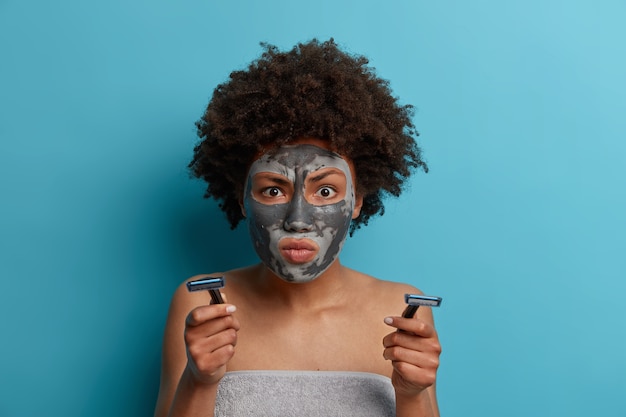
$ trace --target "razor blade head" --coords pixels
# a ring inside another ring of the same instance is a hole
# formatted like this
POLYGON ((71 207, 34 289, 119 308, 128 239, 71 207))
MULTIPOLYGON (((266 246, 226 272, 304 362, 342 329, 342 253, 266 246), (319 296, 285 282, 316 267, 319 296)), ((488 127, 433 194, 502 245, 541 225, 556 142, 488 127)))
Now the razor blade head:
POLYGON ((219 290, 225 286, 224 277, 212 277, 210 278, 206 278, 198 280, 187 282, 187 287, 188 291, 192 292, 204 290, 219 290))
POLYGON ((224 301, 219 290, 225 286, 224 277, 215 277, 213 278, 206 278, 198 280, 188 282, 186 285, 189 292, 201 291, 202 290, 207 290, 210 294, 212 300, 212 304, 223 304, 224 301))
POLYGON ((405 294, 405 302, 410 306, 420 306, 439 307, 441 303, 442 299, 441 297, 429 296, 414 294, 405 294))
POLYGON ((402 317, 407 318, 412 318, 415 314, 420 306, 439 307, 443 298, 439 297, 427 296, 415 294, 405 294, 405 301, 407 305, 406 309, 402 312, 402 317))

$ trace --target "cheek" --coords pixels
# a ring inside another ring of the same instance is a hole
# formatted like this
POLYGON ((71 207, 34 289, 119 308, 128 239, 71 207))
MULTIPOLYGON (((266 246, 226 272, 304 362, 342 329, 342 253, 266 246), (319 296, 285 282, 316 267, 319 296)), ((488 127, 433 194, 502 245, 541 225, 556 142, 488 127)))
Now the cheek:
POLYGON ((325 246, 331 247, 335 241, 342 241, 347 234, 351 221, 350 210, 345 201, 333 205, 320 208, 316 216, 315 231, 319 237, 325 242, 325 246))
POLYGON ((249 221, 255 228, 260 230, 265 229, 269 231, 281 226, 284 221, 287 209, 286 205, 264 205, 257 202, 248 200, 245 205, 246 212, 247 212, 249 221))
POLYGON ((345 200, 332 205, 318 207, 315 216, 319 223, 324 225, 326 227, 337 228, 342 226, 347 221, 350 219, 350 209, 345 200))

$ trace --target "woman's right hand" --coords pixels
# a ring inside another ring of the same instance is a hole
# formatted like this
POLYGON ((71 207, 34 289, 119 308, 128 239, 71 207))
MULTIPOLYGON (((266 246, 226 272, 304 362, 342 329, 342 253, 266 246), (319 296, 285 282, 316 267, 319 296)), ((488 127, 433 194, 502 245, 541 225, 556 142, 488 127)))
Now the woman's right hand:
POLYGON ((239 322, 232 314, 237 310, 233 304, 212 304, 198 307, 194 309, 187 315, 185 323, 185 332, 184 336, 187 356, 187 370, 196 383, 210 385, 218 383, 226 371, 226 365, 234 355, 239 327, 239 322))

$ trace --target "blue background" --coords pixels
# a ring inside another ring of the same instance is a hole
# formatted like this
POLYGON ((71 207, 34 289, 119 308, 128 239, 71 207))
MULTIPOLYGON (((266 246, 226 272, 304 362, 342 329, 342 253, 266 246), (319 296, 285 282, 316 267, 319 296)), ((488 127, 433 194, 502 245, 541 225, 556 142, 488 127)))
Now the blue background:
POLYGON ((386 279, 407 281, 445 300, 435 315, 444 349, 439 377, 440 407, 444 416, 626 416, 626 236, 626 41, 626 3, 617 0, 581 1, 532 0, 518 1, 263 1, 30 1, 0 0, 0 416, 151 416, 157 392, 161 335, 170 296, 179 282, 196 273, 224 270, 257 261, 242 227, 232 233, 213 202, 202 199, 204 184, 190 179, 186 169, 196 139, 194 126, 216 84, 260 54, 260 40, 286 48, 313 37, 334 38, 349 51, 366 55, 404 103, 416 105, 416 123, 431 173, 416 175, 402 198, 389 202, 387 213, 347 242, 342 259, 344 264, 386 279))

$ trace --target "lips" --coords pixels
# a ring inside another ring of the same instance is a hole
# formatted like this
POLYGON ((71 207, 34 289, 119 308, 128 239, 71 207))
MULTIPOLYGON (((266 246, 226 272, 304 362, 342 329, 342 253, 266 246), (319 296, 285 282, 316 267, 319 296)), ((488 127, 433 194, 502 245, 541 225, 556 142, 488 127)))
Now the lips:
POLYGON ((300 239, 286 238, 281 240, 280 241, 278 247, 279 251, 284 259, 289 263, 294 264, 302 264, 310 262, 313 260, 319 251, 319 246, 313 241, 309 239, 300 239))

